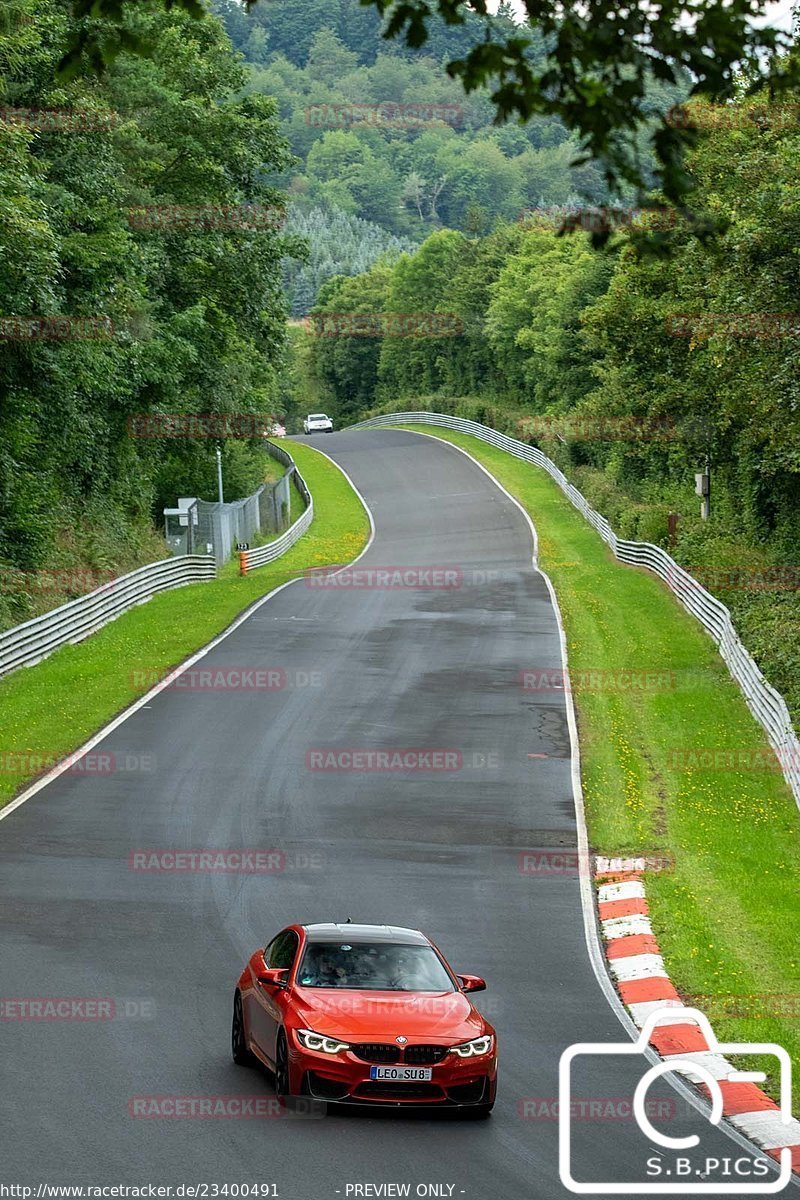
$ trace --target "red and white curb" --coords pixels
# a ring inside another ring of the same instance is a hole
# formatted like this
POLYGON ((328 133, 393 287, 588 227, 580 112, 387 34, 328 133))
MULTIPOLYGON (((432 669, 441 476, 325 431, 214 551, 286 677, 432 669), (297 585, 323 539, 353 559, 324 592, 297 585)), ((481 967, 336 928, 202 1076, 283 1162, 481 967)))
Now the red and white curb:
MULTIPOLYGON (((609 970, 636 1026, 641 1029, 654 1011, 674 1008, 674 1020, 654 1027, 648 1041, 664 1060, 687 1060, 705 1069, 719 1084, 723 1100, 723 1116, 740 1132, 778 1162, 783 1148, 791 1149, 793 1172, 800 1172, 800 1121, 793 1118, 786 1124, 777 1103, 753 1082, 729 1082, 727 1077, 737 1070, 724 1056, 711 1050, 705 1033, 670 981, 651 926, 642 874, 646 868, 646 859, 612 859, 597 857, 595 863, 599 916, 609 970)), ((675 1068, 709 1097, 711 1093, 700 1077, 684 1065, 675 1068)))

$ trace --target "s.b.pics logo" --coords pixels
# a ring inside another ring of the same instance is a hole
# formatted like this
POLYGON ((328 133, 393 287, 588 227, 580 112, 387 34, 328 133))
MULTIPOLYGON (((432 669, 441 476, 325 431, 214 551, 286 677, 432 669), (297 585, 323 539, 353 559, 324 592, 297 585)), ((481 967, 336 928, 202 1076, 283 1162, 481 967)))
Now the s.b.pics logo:
POLYGON ((663 1007, 650 1013, 636 1042, 575 1044, 562 1053, 559 1068, 559 1167, 562 1186, 577 1195, 752 1195, 780 1193, 789 1183, 792 1175, 792 1147, 799 1124, 791 1116, 791 1062, 785 1049, 773 1043, 718 1043, 707 1017, 695 1008, 663 1007), (588 1079, 596 1086, 599 1078, 620 1095, 620 1081, 632 1091, 632 1115, 643 1137, 619 1142, 608 1158, 628 1178, 600 1179, 575 1178, 599 1172, 603 1159, 596 1146, 581 1146, 587 1123, 578 1124, 576 1097, 588 1079), (712 1106, 707 1117, 687 1103, 681 1127, 654 1123, 647 1096, 652 1084, 673 1072, 699 1087, 712 1106), (648 1067, 647 1051, 656 1026, 693 1026, 692 1040, 703 1049, 667 1054, 662 1060, 648 1067), (704 1143, 703 1130, 720 1124, 723 1116, 764 1149, 749 1154, 732 1142, 724 1154, 704 1143), (765 1070, 737 1070, 724 1055, 766 1058, 777 1064, 781 1104, 776 1104, 756 1086, 768 1078, 765 1070))

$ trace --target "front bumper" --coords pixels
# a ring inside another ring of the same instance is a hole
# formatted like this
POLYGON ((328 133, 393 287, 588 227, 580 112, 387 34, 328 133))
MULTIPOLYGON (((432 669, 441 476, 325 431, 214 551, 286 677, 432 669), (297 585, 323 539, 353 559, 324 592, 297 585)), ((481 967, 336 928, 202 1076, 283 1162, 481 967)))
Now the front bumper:
POLYGON ((410 1082, 376 1081, 370 1078, 371 1063, 360 1060, 349 1050, 333 1056, 299 1048, 290 1053, 291 1070, 299 1093, 330 1103, 391 1106, 430 1106, 438 1108, 465 1108, 492 1104, 495 1098, 497 1071, 496 1053, 471 1059, 459 1059, 449 1054, 442 1063, 431 1066, 431 1080, 410 1082))

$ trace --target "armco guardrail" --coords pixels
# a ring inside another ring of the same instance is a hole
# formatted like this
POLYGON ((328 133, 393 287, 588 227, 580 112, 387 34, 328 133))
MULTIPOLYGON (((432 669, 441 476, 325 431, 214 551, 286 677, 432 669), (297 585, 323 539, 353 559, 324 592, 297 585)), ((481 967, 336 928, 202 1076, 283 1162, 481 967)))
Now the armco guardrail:
POLYGON ((729 610, 662 549, 653 544, 628 541, 618 537, 605 518, 591 508, 584 496, 568 481, 560 469, 538 449, 474 421, 430 412, 402 412, 373 418, 350 427, 354 429, 401 424, 428 424, 471 434, 545 470, 610 547, 621 562, 650 569, 665 582, 688 612, 698 619, 713 638, 735 681, 739 684, 751 712, 764 729, 797 802, 800 807, 800 746, 785 700, 766 680, 737 634, 729 610))
POLYGON ((163 560, 140 568, 66 604, 0 634, 0 678, 20 667, 33 665, 63 645, 80 642, 123 613, 163 591, 195 582, 212 579, 216 574, 214 559, 208 556, 189 555, 163 560))
MULTIPOLYGON (((80 642, 126 611, 168 589, 215 578, 216 566, 213 556, 191 555, 175 556, 140 568, 62 606, 0 634, 0 678, 21 667, 33 665, 63 645, 80 642)), ((260 566, 279 557, 294 544, 310 525, 314 514, 312 496, 288 452, 272 443, 268 452, 290 469, 297 489, 306 507, 302 514, 285 533, 271 543, 242 555, 249 568, 260 566)))
POLYGON ((313 498, 305 482, 288 452, 272 443, 270 450, 271 455, 291 468, 294 484, 306 507, 303 513, 281 536, 266 545, 240 553, 240 572, 243 576, 253 569, 273 561, 290 549, 310 526, 314 516, 313 498))

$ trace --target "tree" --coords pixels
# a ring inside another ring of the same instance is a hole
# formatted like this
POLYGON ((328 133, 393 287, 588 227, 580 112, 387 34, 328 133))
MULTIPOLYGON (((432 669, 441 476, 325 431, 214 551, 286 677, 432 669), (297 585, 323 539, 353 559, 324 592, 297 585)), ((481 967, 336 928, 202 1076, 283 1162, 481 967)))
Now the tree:
POLYGON ((322 286, 317 303, 308 320, 309 333, 306 354, 306 366, 309 390, 328 405, 336 421, 346 423, 353 420, 358 413, 373 403, 378 381, 378 371, 382 340, 377 328, 381 315, 387 311, 390 269, 380 263, 364 274, 352 278, 334 277, 322 286), (364 327, 368 332, 354 334, 348 331, 353 314, 363 314, 368 320, 364 327), (330 316, 325 325, 321 319, 326 313, 330 316))
POLYGON ((436 390, 441 381, 441 356, 448 340, 460 336, 460 324, 440 307, 446 281, 452 278, 464 254, 467 242, 462 234, 452 230, 442 230, 431 235, 413 256, 402 255, 392 270, 387 298, 387 311, 401 315, 403 322, 398 322, 397 332, 389 332, 383 339, 380 358, 380 388, 378 394, 405 395, 413 387, 424 393, 436 390))
MULTIPOLYGON (((610 186, 625 182, 639 189, 649 186, 634 151, 637 129, 649 119, 643 107, 651 78, 672 84, 691 82, 691 92, 722 100, 735 96, 743 78, 752 93, 766 80, 780 87, 797 84, 800 75, 797 61, 781 59, 789 41, 768 24, 768 0, 697 0, 692 6, 631 4, 622 8, 613 0, 567 0, 567 4, 524 0, 528 25, 515 25, 505 6, 498 16, 490 14, 487 0, 368 0, 386 20, 385 37, 401 37, 408 48, 417 49, 429 42, 438 60, 444 48, 449 74, 461 80, 467 92, 491 83, 492 99, 500 119, 516 113, 526 120, 537 113, 559 116, 576 134, 585 152, 602 162, 610 186)), ((63 69, 75 72, 85 55, 98 67, 115 56, 123 44, 144 49, 147 41, 129 34, 123 14, 133 7, 132 0, 71 0, 79 26, 63 69), (116 24, 100 37, 93 19, 99 15, 116 24)), ((663 116, 651 138, 661 186, 668 199, 682 203, 691 191, 691 180, 683 166, 684 153, 693 143, 695 134, 663 116)), ((298 63, 303 61, 309 44, 309 29, 335 25, 336 0, 283 0, 288 19, 281 48, 298 63), (319 21, 321 11, 331 12, 331 21, 319 21)), ((199 18, 204 15, 202 0, 169 0, 199 18)))
MULTIPOLYGON (((150 6, 124 14, 132 39, 146 39, 153 48, 150 60, 122 51, 102 78, 77 74, 68 85, 52 83, 69 31, 69 5, 63 0, 39 0, 11 32, 3 103, 24 110, 60 109, 86 115, 86 127, 38 129, 8 119, 0 125, 0 288, 3 314, 59 319, 69 337, 0 339, 0 560, 27 570, 37 568, 57 551, 58 532, 96 516, 119 530, 119 540, 174 499, 178 480, 211 478, 213 447, 208 441, 155 442, 129 437, 128 420, 152 412, 270 412, 276 392, 286 317, 281 291, 281 259, 297 247, 279 232, 282 197, 264 178, 288 165, 285 145, 276 128, 273 103, 263 96, 242 96, 245 75, 219 22, 150 6), (273 227, 252 229, 236 218, 243 205, 248 213, 270 209, 273 227), (155 209, 167 217, 161 228, 148 228, 140 221, 155 209), (214 205, 210 225, 186 215, 214 205), (83 336, 87 317, 99 320, 99 336, 83 336)), ((244 481, 247 452, 227 446, 228 462, 244 481)), ((258 467, 249 462, 249 481, 258 482, 258 467)))
POLYGON ((466 148, 457 147, 451 143, 439 157, 439 163, 447 179, 438 206, 445 224, 464 229, 468 211, 478 206, 493 217, 512 219, 518 215, 524 203, 521 171, 516 159, 508 159, 494 141, 487 139, 470 143, 466 148))
POLYGON ((346 47, 332 29, 322 28, 314 35, 309 52, 306 68, 310 77, 328 84, 332 84, 355 68, 358 62, 358 56, 346 47))

